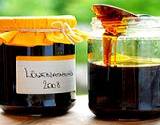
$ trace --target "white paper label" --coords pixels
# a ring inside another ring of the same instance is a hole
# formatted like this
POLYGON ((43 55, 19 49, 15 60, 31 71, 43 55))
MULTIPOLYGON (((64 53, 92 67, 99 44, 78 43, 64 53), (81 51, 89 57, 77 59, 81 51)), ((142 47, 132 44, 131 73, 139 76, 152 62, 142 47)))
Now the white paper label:
POLYGON ((25 56, 20 56, 16 57, 16 92, 20 94, 46 94, 63 93, 68 92, 75 91, 76 78, 74 77, 76 76, 75 71, 75 60, 72 54, 68 56, 53 56, 49 57, 25 56))

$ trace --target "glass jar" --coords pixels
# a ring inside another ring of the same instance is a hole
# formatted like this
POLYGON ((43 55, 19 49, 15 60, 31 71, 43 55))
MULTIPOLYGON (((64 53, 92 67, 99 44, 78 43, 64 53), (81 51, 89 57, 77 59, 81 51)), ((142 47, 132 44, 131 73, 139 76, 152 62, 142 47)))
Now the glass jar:
POLYGON ((100 117, 117 118, 149 118, 153 117, 160 116, 160 57, 160 18, 156 17, 132 17, 128 18, 124 18, 118 23, 115 21, 109 21, 105 24, 107 28, 103 34, 101 34, 102 37, 100 39, 90 38, 88 46, 89 56, 88 62, 89 70, 89 106, 93 113, 100 117))
POLYGON ((1 41, 0 50, 0 104, 2 109, 7 113, 25 114, 34 115, 59 115, 65 113, 74 105, 75 99, 75 87, 76 83, 75 64, 75 47, 74 43, 81 41, 85 35, 81 33, 77 30, 73 29, 76 24, 76 20, 74 16, 55 16, 51 17, 4 17, 0 18, 0 43, 1 41))

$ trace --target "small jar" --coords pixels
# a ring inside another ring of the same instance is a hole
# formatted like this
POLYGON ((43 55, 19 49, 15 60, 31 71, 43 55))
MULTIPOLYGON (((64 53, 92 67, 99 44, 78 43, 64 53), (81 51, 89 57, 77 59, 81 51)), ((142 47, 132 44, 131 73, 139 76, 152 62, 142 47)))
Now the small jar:
POLYGON ((76 24, 76 20, 74 16, 54 16, 52 17, 0 17, 0 43, 1 41, 0 50, 0 104, 2 109, 7 113, 25 114, 32 115, 59 115, 65 113, 74 105, 75 99, 75 87, 76 83, 75 60, 75 43, 80 41, 86 36, 74 28, 76 24))
MULTIPOLYGON (((133 119, 142 118, 148 118, 160 116, 160 77, 160 18, 156 17, 131 17, 129 18, 124 18, 117 23, 117 21, 111 21, 105 22, 105 32, 100 34, 102 38, 97 38, 91 37, 89 41, 88 47, 89 55, 89 66, 89 107, 93 113, 100 117, 115 118, 129 118, 133 119)), ((94 27, 97 23, 93 23, 94 27)))

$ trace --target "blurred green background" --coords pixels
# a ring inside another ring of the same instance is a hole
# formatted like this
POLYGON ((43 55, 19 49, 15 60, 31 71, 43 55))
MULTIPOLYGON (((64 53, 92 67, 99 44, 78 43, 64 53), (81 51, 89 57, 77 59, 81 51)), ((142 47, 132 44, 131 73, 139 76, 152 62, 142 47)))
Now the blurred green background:
MULTIPOLYGON (((36 16, 42 15, 40 16, 47 15, 75 15, 78 21, 78 27, 83 30, 90 31, 90 25, 91 19, 94 15, 91 10, 93 4, 108 4, 120 7, 126 9, 135 13, 147 14, 159 16, 160 14, 160 0, 0 0, 0 15, 3 16, 13 16, 34 15, 38 15, 36 16)), ((87 59, 86 55, 83 53, 87 53, 86 47, 86 43, 84 42, 77 45, 77 52, 78 50, 77 57, 77 62, 80 63, 85 63, 87 59), (80 50, 84 50, 82 51, 80 53, 80 50)))
MULTIPOLYGON (((93 4, 108 4, 123 8, 124 9, 131 11, 134 13, 141 14, 148 14, 157 16, 160 15, 160 0, 0 0, 0 15, 3 16, 27 16, 25 15, 32 16, 38 16, 59 15, 75 15, 78 21, 78 28, 83 30, 90 31, 91 31, 91 27, 90 25, 91 19, 94 15, 91 9, 93 4)), ((85 42, 81 42, 83 43, 79 43, 76 47, 77 55, 77 60, 78 68, 77 72, 78 93, 81 94, 86 93, 87 89, 87 76, 86 78, 87 72, 87 65, 86 67, 87 61, 87 43, 85 42)))

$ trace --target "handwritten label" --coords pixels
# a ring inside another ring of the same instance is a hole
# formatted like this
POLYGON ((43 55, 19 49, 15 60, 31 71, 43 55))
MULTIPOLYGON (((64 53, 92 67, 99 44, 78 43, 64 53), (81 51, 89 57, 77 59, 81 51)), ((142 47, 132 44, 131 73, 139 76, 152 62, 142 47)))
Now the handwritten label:
POLYGON ((68 92, 75 91, 76 78, 75 77, 75 59, 73 58, 63 58, 56 60, 55 59, 55 58, 38 57, 30 56, 30 58, 23 56, 23 58, 20 56, 19 55, 16 59, 16 92, 20 94, 46 94, 63 93, 68 92))

